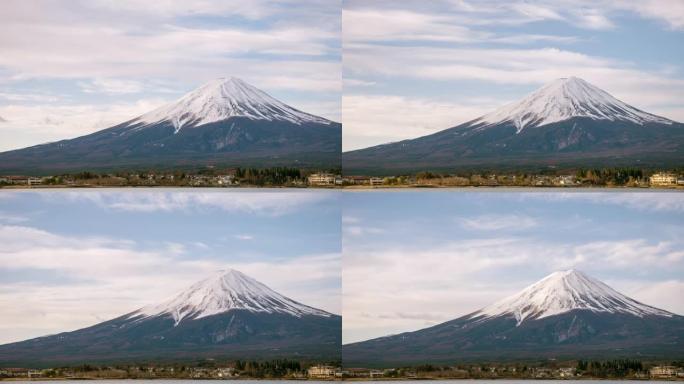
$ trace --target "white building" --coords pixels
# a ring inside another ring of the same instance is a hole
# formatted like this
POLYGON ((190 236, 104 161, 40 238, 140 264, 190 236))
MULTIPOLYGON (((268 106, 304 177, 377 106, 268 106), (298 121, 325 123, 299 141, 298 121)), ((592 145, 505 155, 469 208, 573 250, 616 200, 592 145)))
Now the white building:
POLYGON ((226 186, 231 185, 234 183, 234 179, 235 179, 233 175, 222 175, 217 177, 217 184, 221 186, 226 186))
POLYGON ((216 372, 216 376, 220 378, 234 377, 235 373, 235 369, 233 368, 217 368, 216 372))
POLYGON ((651 185, 662 185, 660 186, 669 185, 677 185, 677 178, 674 174, 666 173, 656 173, 651 176, 649 180, 651 185))
POLYGON ((383 178, 375 177, 371 177, 369 181, 369 184, 372 186, 377 186, 382 185, 384 184, 384 180, 383 178))
POLYGON ((384 371, 380 370, 371 370, 369 374, 371 378, 380 378, 384 376, 384 371))
POLYGON ((30 177, 27 179, 27 183, 29 186, 36 185, 40 185, 43 183, 43 179, 38 177, 30 177))
POLYGON ((336 176, 334 174, 326 173, 315 173, 308 176, 308 181, 309 185, 335 185, 336 176))
POLYGON ((331 378, 335 377, 336 368, 332 366, 322 365, 315 365, 317 366, 312 366, 308 368, 308 376, 312 378, 331 378))
POLYGON ((677 376, 678 371, 677 367, 671 366, 656 366, 651 368, 649 372, 651 377, 673 377, 677 376))

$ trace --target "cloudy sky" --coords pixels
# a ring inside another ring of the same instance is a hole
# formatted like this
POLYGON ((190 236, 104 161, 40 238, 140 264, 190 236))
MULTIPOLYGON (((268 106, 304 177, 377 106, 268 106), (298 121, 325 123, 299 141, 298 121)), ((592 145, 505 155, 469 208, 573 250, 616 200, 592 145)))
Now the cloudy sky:
POLYGON ((340 122, 341 62, 341 0, 184 0, 160 0, 152 2, 114 0, 4 0, 0 7, 0 151, 86 134, 127 120, 172 100, 214 78, 228 76, 239 77, 295 107, 340 122))
POLYGON ((397 191, 389 192, 345 193, 342 197, 343 211, 343 342, 347 343, 419 329, 462 316, 515 293, 555 271, 575 268, 603 281, 619 291, 644 303, 684 315, 684 221, 684 196, 676 193, 532 193, 441 191, 397 191))
POLYGON ((146 305, 165 299, 217 270, 229 267, 242 271, 290 298, 337 314, 341 314, 340 241, 340 207, 338 194, 319 191, 297 192, 267 191, 207 192, 125 191, 110 190, 80 192, 60 191, 36 193, 30 192, 5 192, 0 195, 0 245, 0 344, 88 326, 129 312, 146 305))
POLYGON ((620 99, 641 109, 679 121, 684 121, 684 51, 684 3, 680 0, 563 0, 511 1, 489 0, 396 1, 386 0, 346 0, 343 4, 343 61, 344 93, 343 97, 344 151, 429 134, 473 119, 502 105, 520 98, 546 83, 560 77, 577 76, 597 85, 620 99))

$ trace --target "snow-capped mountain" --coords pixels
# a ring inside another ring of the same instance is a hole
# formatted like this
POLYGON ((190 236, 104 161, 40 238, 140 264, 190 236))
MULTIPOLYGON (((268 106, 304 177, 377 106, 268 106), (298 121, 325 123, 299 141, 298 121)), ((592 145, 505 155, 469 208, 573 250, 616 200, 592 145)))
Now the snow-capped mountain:
POLYGON ((554 272, 513 295, 475 312, 425 329, 388 336, 343 346, 343 361, 353 365, 396 365, 416 363, 442 363, 457 360, 508 360, 561 358, 565 359, 588 358, 680 358, 684 357, 684 317, 639 302, 615 290, 604 283, 576 270, 554 272))
POLYGON ((129 318, 147 319, 151 317, 167 315, 173 317, 176 325, 185 319, 198 319, 234 310, 245 310, 257 313, 280 313, 300 317, 308 315, 330 317, 330 313, 301 304, 278 293, 254 279, 236 270, 228 269, 216 272, 214 275, 194 284, 184 291, 164 302, 145 307, 130 314, 129 318))
POLYGON ((577 77, 560 78, 546 85, 519 101, 505 106, 472 122, 471 126, 479 125, 480 129, 503 123, 511 123, 515 125, 518 133, 528 127, 537 127, 566 120, 575 117, 586 117, 594 120, 625 121, 641 125, 649 123, 672 124, 671 120, 642 111, 621 101, 599 88, 577 77))
POLYGON ((46 366, 56 366, 76 363, 129 361, 196 361, 203 358, 243 359, 295 358, 316 361, 339 360, 341 344, 341 317, 297 302, 271 289, 264 284, 236 270, 228 269, 217 272, 167 300, 153 304, 111 320, 78 330, 0 346, 0 365, 23 366, 27 364, 46 366))
POLYGON ((559 168, 631 166, 648 167, 681 166, 684 158, 684 124, 643 111, 615 98, 605 91, 577 77, 569 77, 553 81, 518 101, 468 122, 430 135, 343 153, 343 168, 345 173, 388 175, 426 171, 452 172, 456 170, 468 170, 485 169, 490 171, 535 170, 551 166, 559 168))
POLYGON ((670 317, 674 314, 638 302, 618 292, 602 282, 592 278, 577 270, 568 270, 553 273, 516 294, 475 312, 470 318, 478 318, 482 320, 500 316, 514 316, 518 324, 526 320, 539 319, 560 314, 574 310, 587 310, 595 312, 618 313, 630 314, 641 317, 650 315, 670 317))
POLYGON ((329 120, 300 111, 272 97, 266 93, 238 78, 230 77, 213 80, 185 95, 177 101, 161 107, 130 121, 127 125, 142 129, 147 126, 167 122, 173 125, 176 133, 184 127, 196 127, 228 119, 232 117, 243 117, 255 120, 264 120, 271 121, 278 120, 285 121, 300 125, 306 123, 331 124, 329 120))
POLYGON ((340 167, 341 141, 341 124, 301 111, 278 100, 259 89, 237 78, 231 77, 213 80, 186 94, 178 100, 115 126, 81 137, 0 153, 0 174, 50 174, 105 170, 133 170, 162 168, 166 170, 171 168, 194 169, 207 166, 222 167, 271 167, 278 166, 331 169, 340 167))

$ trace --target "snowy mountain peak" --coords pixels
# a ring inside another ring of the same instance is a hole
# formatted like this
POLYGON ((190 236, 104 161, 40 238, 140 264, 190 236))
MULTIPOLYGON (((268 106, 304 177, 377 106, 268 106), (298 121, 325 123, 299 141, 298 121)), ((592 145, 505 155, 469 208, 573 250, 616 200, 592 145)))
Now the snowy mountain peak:
POLYGON ((564 271, 555 272, 524 289, 519 293, 499 301, 472 314, 471 318, 483 317, 483 319, 504 316, 514 316, 519 324, 526 320, 539 319, 579 309, 600 312, 629 314, 641 317, 649 315, 672 317, 671 313, 638 302, 618 292, 602 282, 576 270, 572 269, 564 271))
POLYGON ((288 314, 297 317, 308 315, 328 317, 332 315, 321 310, 301 304, 278 293, 256 280, 234 269, 219 270, 211 276, 194 284, 175 296, 157 305, 148 306, 132 313, 128 318, 146 318, 160 316, 172 316, 176 324, 186 319, 197 319, 222 313, 232 310, 247 310, 253 312, 288 314))
POLYGON ((516 127, 518 133, 528 127, 537 127, 566 120, 575 117, 586 117, 596 120, 627 121, 642 125, 648 123, 673 124, 671 120, 642 111, 615 98, 608 93, 582 79, 575 77, 567 77, 558 79, 546 85, 519 101, 507 105, 472 122, 471 126, 480 125, 479 129, 503 123, 513 123, 516 127))
POLYGON ((171 122, 177 132, 186 127, 195 127, 224 120, 233 117, 244 117, 255 120, 285 121, 297 124, 309 123, 330 124, 328 120, 298 110, 276 99, 257 88, 236 77, 228 77, 213 80, 188 93, 175 102, 162 106, 131 121, 128 126, 135 126, 136 130, 154 124, 165 122, 171 122))

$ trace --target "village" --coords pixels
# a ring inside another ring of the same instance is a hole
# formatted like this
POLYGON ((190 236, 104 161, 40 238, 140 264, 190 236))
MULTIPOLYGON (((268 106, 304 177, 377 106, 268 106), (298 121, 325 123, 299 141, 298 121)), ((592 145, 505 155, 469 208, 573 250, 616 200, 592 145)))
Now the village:
POLYGON ((154 172, 150 171, 132 172, 102 173, 84 172, 51 176, 34 176, 18 175, 0 176, 0 188, 39 188, 90 187, 228 187, 234 188, 241 187, 288 187, 303 188, 311 186, 320 187, 332 187, 341 184, 341 176, 333 173, 313 173, 309 171, 289 168, 245 169, 238 168, 222 170, 208 169, 195 172, 154 172))
POLYGON ((543 174, 482 174, 446 175, 424 172, 411 176, 393 176, 381 177, 359 176, 346 176, 342 178, 341 185, 352 188, 383 187, 564 187, 568 188, 587 187, 622 187, 645 188, 684 188, 684 174, 669 172, 657 172, 647 176, 642 172, 622 172, 618 170, 604 170, 600 171, 579 171, 574 174, 547 175, 543 174))
POLYGON ((160 365, 113 366, 96 367, 87 365, 68 368, 31 369, 25 368, 0 368, 0 380, 93 379, 214 379, 218 380, 268 378, 307 380, 348 380, 357 381, 380 380, 426 380, 459 379, 605 379, 684 380, 684 366, 656 365, 647 367, 636 361, 620 361, 599 363, 595 362, 589 363, 578 362, 577 367, 559 366, 552 364, 530 366, 522 364, 510 365, 493 365, 481 364, 445 366, 422 365, 417 367, 376 369, 366 368, 343 368, 333 365, 314 365, 304 368, 297 363, 288 366, 266 365, 261 366, 257 363, 237 364, 201 366, 190 367, 181 365, 166 366, 160 365))
POLYGON ((299 170, 278 171, 262 170, 241 173, 234 170, 222 172, 181 173, 157 173, 153 172, 102 174, 86 172, 70 175, 48 176, 0 176, 0 188, 101 187, 272 187, 276 186, 304 188, 308 187, 321 188, 340 188, 363 189, 367 188, 454 187, 558 187, 564 188, 591 187, 618 187, 675 189, 684 188, 684 174, 672 172, 657 172, 646 176, 642 171, 635 174, 608 171, 600 172, 578 172, 574 174, 552 175, 530 174, 490 174, 444 175, 425 172, 410 176, 343 176, 338 173, 326 172, 307 173, 299 170))

